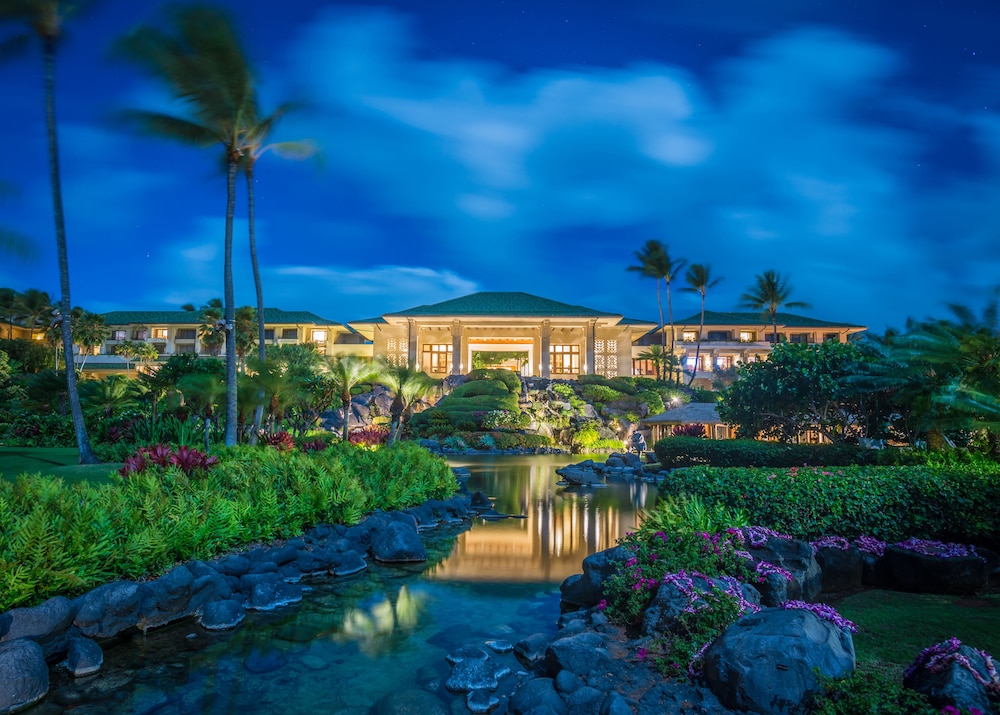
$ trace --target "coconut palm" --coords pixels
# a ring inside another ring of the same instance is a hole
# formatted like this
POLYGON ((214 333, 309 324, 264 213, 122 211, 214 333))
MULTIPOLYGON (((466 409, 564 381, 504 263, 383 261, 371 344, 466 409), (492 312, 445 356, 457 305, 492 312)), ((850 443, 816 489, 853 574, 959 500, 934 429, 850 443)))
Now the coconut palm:
POLYGON ((198 317, 201 322, 199 329, 199 338, 203 346, 207 347, 212 357, 217 357, 225 342, 224 319, 224 306, 221 298, 213 298, 199 308, 195 308, 193 304, 187 304, 180 306, 182 310, 198 313, 198 317))
POLYGON ((787 278, 770 269, 755 277, 756 283, 752 288, 740 297, 741 306, 763 311, 764 318, 771 322, 773 330, 771 336, 773 345, 777 343, 777 313, 780 308, 810 308, 810 304, 800 301, 788 301, 792 290, 787 278))
POLYGON ((662 302, 660 290, 660 278, 666 272, 669 259, 662 243, 654 239, 649 239, 642 248, 634 254, 638 261, 638 265, 628 266, 627 271, 638 272, 643 277, 651 277, 655 281, 657 301, 659 314, 659 322, 658 326, 661 333, 662 343, 665 347, 665 333, 663 333, 664 321, 662 302))
MULTIPOLYGON (((246 144, 239 164, 246 178, 248 206, 248 232, 251 263, 256 295, 258 359, 263 363, 266 359, 265 322, 263 290, 257 254, 255 226, 255 210, 254 173, 257 160, 268 150, 283 158, 304 159, 315 153, 315 146, 310 141, 302 141, 267 143, 267 139, 279 120, 292 108, 292 104, 283 104, 271 115, 258 119, 257 104, 255 100, 246 119, 247 131, 244 140, 246 144)), ((263 404, 256 411, 254 417, 253 436, 258 432, 263 411, 263 404)))
POLYGON ((637 358, 641 360, 647 360, 653 363, 655 373, 655 378, 658 382, 661 378, 663 365, 666 356, 661 345, 651 345, 644 351, 638 354, 637 358))
POLYGON ((667 317, 670 330, 670 336, 669 355, 673 355, 675 350, 674 324, 672 310, 671 283, 687 264, 685 259, 670 259, 668 248, 656 239, 649 239, 643 248, 635 253, 636 257, 639 261, 638 265, 629 267, 628 270, 640 272, 643 276, 655 278, 657 285, 657 298, 660 314, 661 345, 667 349, 666 337, 663 331, 664 326, 662 305, 659 289, 659 282, 662 278, 666 288, 667 304, 668 308, 667 317))
POLYGON ((235 311, 235 326, 234 331, 237 355, 240 366, 245 369, 245 363, 247 355, 257 344, 257 332, 255 328, 257 323, 257 311, 251 306, 242 306, 235 311))
POLYGON ((698 368, 702 338, 704 330, 705 306, 707 290, 716 286, 721 282, 721 278, 711 278, 711 264, 692 264, 688 269, 685 275, 687 286, 681 289, 682 291, 696 293, 701 297, 700 323, 696 347, 695 364, 688 381, 689 387, 693 382, 698 368))
POLYGON ((342 438, 345 443, 348 439, 350 410, 352 396, 351 391, 357 385, 379 379, 383 368, 371 359, 352 355, 327 357, 325 361, 330 378, 340 397, 343 419, 342 438))
POLYGON ((441 381, 431 377, 422 371, 415 370, 407 366, 390 366, 386 365, 378 380, 394 393, 394 399, 390 408, 391 422, 388 443, 393 443, 400 438, 405 422, 409 417, 416 402, 426 397, 441 385, 441 381))
POLYGON ((208 452, 211 440, 212 423, 218 403, 227 393, 227 386, 217 375, 206 373, 196 373, 183 376, 177 383, 177 389, 183 394, 185 401, 204 419, 204 450, 208 452))
MULTIPOLYGON (((0 22, 15 22, 30 30, 40 39, 42 47, 44 93, 50 181, 52 196, 60 282, 60 303, 65 306, 72 306, 65 221, 61 185, 55 99, 55 62, 57 46, 62 34, 62 25, 69 11, 79 11, 91 3, 84 0, 71 4, 57 0, 5 0, 0 6, 0 22)), ((85 424, 77 386, 76 370, 67 369, 66 374, 67 392, 81 464, 95 464, 99 462, 91 447, 85 424)), ((62 343, 67 365, 72 361, 73 347, 70 321, 66 320, 61 325, 62 343)))
POLYGON ((254 99, 253 78, 246 57, 229 16, 207 5, 172 6, 168 11, 169 33, 147 25, 135 29, 118 43, 118 53, 139 65, 152 76, 165 82, 175 98, 189 106, 189 116, 176 116, 159 112, 132 110, 122 114, 123 118, 144 131, 198 146, 222 145, 225 157, 227 194, 224 245, 224 322, 226 354, 226 413, 225 446, 235 445, 237 440, 237 384, 232 247, 236 173, 245 148, 246 118, 251 113, 254 99))
POLYGON ((48 293, 34 288, 29 288, 20 294, 17 305, 21 319, 27 322, 30 334, 30 339, 34 339, 35 327, 41 325, 47 326, 53 315, 53 303, 48 293))

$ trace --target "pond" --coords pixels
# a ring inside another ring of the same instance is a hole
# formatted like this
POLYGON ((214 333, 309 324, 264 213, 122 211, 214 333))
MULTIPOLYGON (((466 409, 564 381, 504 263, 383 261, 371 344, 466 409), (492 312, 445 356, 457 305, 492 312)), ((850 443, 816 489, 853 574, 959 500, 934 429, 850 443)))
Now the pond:
POLYGON ((366 713, 387 693, 414 690, 433 693, 447 709, 453 697, 442 686, 451 670, 444 656, 466 643, 491 639, 516 640, 536 632, 553 633, 559 614, 559 585, 566 576, 580 572, 583 557, 608 547, 635 525, 637 510, 653 505, 656 487, 644 482, 615 482, 603 489, 575 490, 556 486, 555 469, 574 460, 569 456, 455 458, 452 463, 470 468, 469 489, 495 497, 495 510, 521 517, 492 521, 476 520, 471 529, 460 532, 424 532, 428 563, 389 568, 372 562, 368 570, 352 577, 311 582, 302 604, 269 613, 249 612, 243 625, 233 632, 208 633, 189 619, 143 634, 131 634, 105 646, 105 666, 97 675, 74 680, 55 670, 48 698, 27 712, 36 715, 117 713, 171 715, 209 713, 311 715, 317 712, 366 713))

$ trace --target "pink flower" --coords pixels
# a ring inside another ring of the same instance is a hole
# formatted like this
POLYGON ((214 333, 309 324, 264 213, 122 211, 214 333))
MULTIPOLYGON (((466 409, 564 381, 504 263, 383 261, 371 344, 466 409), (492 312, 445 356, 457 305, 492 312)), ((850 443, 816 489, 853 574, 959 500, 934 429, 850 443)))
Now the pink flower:
POLYGON ((636 654, 638 660, 643 661, 647 658, 647 651, 644 647, 640 647, 636 654))
POLYGON ((606 609, 607 607, 607 603, 606 599, 601 599, 596 606, 597 610, 602 611, 606 609))

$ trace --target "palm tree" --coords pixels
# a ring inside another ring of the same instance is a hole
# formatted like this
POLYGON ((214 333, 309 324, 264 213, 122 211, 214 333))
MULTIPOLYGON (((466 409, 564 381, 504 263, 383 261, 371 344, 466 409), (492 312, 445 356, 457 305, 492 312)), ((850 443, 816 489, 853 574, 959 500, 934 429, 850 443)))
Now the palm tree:
POLYGON ((198 313, 198 317, 202 322, 199 328, 199 337, 203 346, 207 347, 213 357, 217 357, 225 341, 224 322, 223 318, 224 312, 223 301, 219 298, 212 298, 207 303, 196 309, 192 303, 181 306, 182 310, 198 313))
POLYGON ((655 378, 658 382, 661 379, 662 367, 666 356, 661 346, 657 345, 651 345, 644 351, 638 354, 637 358, 641 360, 647 360, 653 363, 655 374, 655 378))
POLYGON ((669 261, 666 250, 662 243, 654 239, 649 239, 641 249, 634 254, 639 263, 628 267, 627 271, 638 272, 643 277, 651 277, 655 281, 657 301, 659 313, 659 322, 658 326, 661 333, 662 344, 665 348, 664 320, 662 302, 660 291, 660 278, 667 270, 667 265, 669 261))
POLYGON ((177 388, 183 395, 187 403, 200 414, 204 421, 204 448, 207 453, 210 447, 212 422, 219 399, 227 394, 226 384, 216 375, 208 373, 195 373, 183 376, 177 383, 177 388))
POLYGON ((19 315, 23 320, 27 321, 30 333, 30 339, 34 339, 35 327, 40 324, 46 324, 50 321, 53 314, 53 304, 51 298, 47 292, 31 288, 21 293, 18 302, 19 315))
POLYGON ((245 361, 247 355, 257 343, 257 332, 254 328, 257 323, 257 311, 251 306, 242 306, 235 311, 235 326, 234 331, 237 356, 240 365, 245 372, 245 361))
POLYGON ((777 343, 777 313, 780 308, 807 308, 811 307, 808 303, 788 300, 792 290, 787 279, 775 271, 766 269, 763 274, 756 276, 756 284, 740 297, 741 305, 756 310, 762 310, 766 319, 770 321, 773 329, 772 336, 772 346, 777 343))
MULTIPOLYGON (((664 325, 662 305, 659 289, 659 280, 663 280, 666 287, 668 310, 668 320, 671 335, 669 355, 674 355, 675 345, 674 325, 672 313, 671 282, 683 269, 686 264, 684 259, 674 260, 670 258, 668 248, 656 239, 649 239, 643 248, 634 254, 639 261, 639 265, 628 267, 628 270, 640 272, 643 276, 655 278, 657 285, 657 299, 660 312, 660 329, 662 334, 664 325)), ((667 348, 665 334, 661 337, 663 349, 667 348)))
MULTIPOLYGON (((75 3, 71 8, 59 0, 6 0, 0 7, 0 21, 13 21, 31 29, 41 41, 42 49, 45 108, 50 177, 60 280, 60 303, 65 306, 71 306, 70 277, 59 160, 55 97, 55 60, 57 45, 62 33, 62 24, 69 9, 78 11, 89 3, 85 0, 75 3)), ((81 464, 95 464, 99 462, 91 447, 85 424, 77 386, 76 370, 66 369, 67 390, 81 464)), ((63 349, 68 366, 72 360, 73 348, 70 320, 63 320, 61 327, 63 349)))
POLYGON ((702 338, 704 330, 705 306, 707 290, 716 286, 721 282, 721 278, 711 278, 711 264, 692 264, 688 269, 685 275, 687 286, 681 289, 686 292, 696 293, 700 295, 701 301, 700 324, 696 346, 695 365, 688 382, 688 387, 692 384, 698 368, 702 338))
POLYGON ((348 439, 350 410, 352 396, 350 391, 357 385, 378 379, 382 371, 380 365, 368 358, 351 355, 328 357, 325 362, 331 379, 340 397, 343 416, 342 438, 345 443, 348 439))
POLYGON ((20 306, 20 293, 12 288, 0 288, 0 317, 3 317, 8 323, 7 336, 8 340, 13 338, 13 326, 15 319, 19 317, 20 306))
POLYGON ((400 438, 406 420, 410 415, 414 404, 428 395, 440 385, 441 381, 431 377, 422 371, 415 370, 407 366, 384 366, 384 370, 378 380, 394 393, 394 399, 390 409, 391 421, 388 443, 393 443, 400 438))
MULTIPOLYGON (((13 230, 0 225, 0 252, 5 253, 23 259, 27 259, 34 258, 36 254, 35 247, 29 239, 13 230)), ((13 193, 10 185, 5 182, 0 182, 0 197, 13 193)))
MULTIPOLYGON (((258 359, 262 364, 266 359, 264 298, 256 246, 255 215, 254 171, 257 160, 266 152, 271 151, 282 158, 305 159, 315 153, 315 146, 309 141, 266 143, 267 139, 277 122, 293 107, 289 104, 283 104, 270 115, 258 120, 256 101, 252 105, 252 110, 247 118, 247 132, 245 138, 245 147, 240 163, 246 179, 248 206, 248 232, 251 263, 255 286, 257 310, 257 331, 258 359)), ((258 433, 263 412, 263 403, 255 412, 252 436, 258 433)))
POLYGON ((124 113, 123 117, 146 132, 204 147, 219 143, 223 147, 226 166, 227 195, 224 244, 224 321, 226 353, 226 413, 225 446, 234 446, 237 441, 237 385, 234 294, 232 264, 232 248, 236 174, 246 146, 247 119, 252 113, 254 98, 254 81, 244 52, 229 17, 219 10, 206 5, 172 6, 168 13, 172 34, 147 26, 138 27, 118 43, 119 53, 137 63, 151 75, 164 81, 177 99, 188 104, 192 110, 189 117, 180 117, 158 112, 135 110, 124 113))

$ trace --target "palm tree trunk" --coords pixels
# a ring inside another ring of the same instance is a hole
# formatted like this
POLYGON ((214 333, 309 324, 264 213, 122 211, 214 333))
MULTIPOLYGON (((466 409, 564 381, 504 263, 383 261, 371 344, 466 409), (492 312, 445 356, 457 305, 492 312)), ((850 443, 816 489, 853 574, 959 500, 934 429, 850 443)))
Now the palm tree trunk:
POLYGON ((351 400, 349 391, 345 400, 343 395, 341 395, 343 416, 342 437, 343 442, 347 443, 349 434, 349 423, 351 400))
POLYGON ((238 156, 234 153, 228 157, 224 263, 224 309, 226 360, 226 415, 224 445, 228 447, 237 445, 238 412, 237 407, 237 366, 235 326, 235 306, 232 264, 233 228, 235 201, 235 186, 238 156))
POLYGON ((688 382, 688 386, 691 386, 698 370, 700 355, 700 349, 704 328, 705 306, 705 294, 702 292, 701 299, 701 303, 700 324, 696 347, 695 364, 688 382))
POLYGON ((97 464, 101 462, 94 453, 87 434, 78 391, 75 368, 72 364, 73 358, 73 348, 69 310, 71 305, 68 257, 59 163, 55 105, 55 38, 45 36, 43 43, 44 77, 50 176, 54 211, 62 306, 65 313, 61 322, 62 342, 66 360, 67 389, 71 413, 79 451, 80 464, 97 464))
POLYGON ((664 350, 666 349, 666 336, 664 330, 664 324, 662 302, 659 284, 659 278, 656 278, 656 286, 657 300, 659 312, 659 326, 661 334, 661 344, 664 350))
POLYGON ((679 375, 673 367, 675 354, 675 336, 674 325, 672 315, 672 304, 670 286, 670 281, 665 279, 668 307, 668 317, 671 334, 670 346, 671 370, 671 381, 679 383, 680 380, 679 375))
MULTIPOLYGON (((258 260, 255 233, 253 163, 253 158, 249 157, 244 167, 247 186, 248 208, 248 229, 250 254, 256 294, 257 310, 258 344, 258 356, 261 365, 259 369, 263 369, 266 357, 264 304, 261 278, 258 260)), ((264 394, 262 388, 258 392, 258 404, 255 409, 252 428, 249 440, 251 444, 256 444, 264 410, 263 400, 264 394)))

